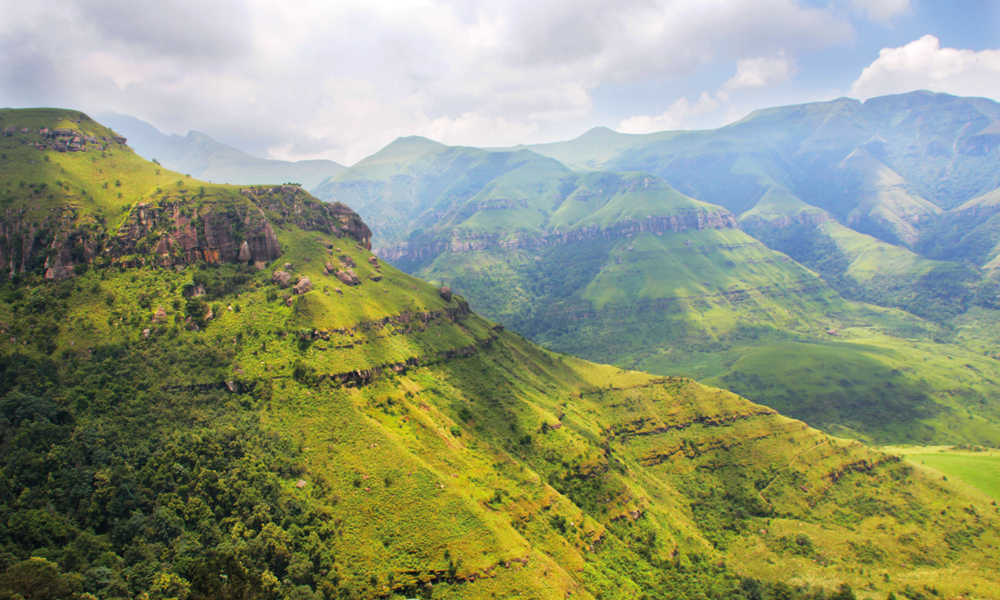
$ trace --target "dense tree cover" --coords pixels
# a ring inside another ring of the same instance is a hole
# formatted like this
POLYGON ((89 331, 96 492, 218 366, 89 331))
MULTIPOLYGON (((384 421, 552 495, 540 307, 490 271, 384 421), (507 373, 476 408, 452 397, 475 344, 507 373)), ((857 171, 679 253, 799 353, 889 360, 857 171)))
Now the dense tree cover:
POLYGON ((4 545, 0 559, 8 578, 33 576, 103 597, 133 597, 149 591, 152 597, 231 598, 285 596, 300 585, 312 589, 336 588, 336 582, 320 577, 337 559, 327 554, 321 540, 335 533, 335 525, 281 490, 283 480, 297 475, 296 447, 263 429, 255 410, 267 395, 264 388, 245 396, 228 395, 220 390, 172 391, 162 385, 163 362, 177 359, 174 353, 120 346, 95 349, 91 361, 61 364, 15 355, 4 358, 0 426, 3 472, 0 488, 0 541, 4 545), (75 576, 54 577, 55 569, 75 576))

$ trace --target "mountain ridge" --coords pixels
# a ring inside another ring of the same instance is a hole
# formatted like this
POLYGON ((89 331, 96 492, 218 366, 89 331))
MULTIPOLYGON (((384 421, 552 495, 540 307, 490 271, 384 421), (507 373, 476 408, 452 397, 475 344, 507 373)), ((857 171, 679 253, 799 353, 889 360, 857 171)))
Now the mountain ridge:
POLYGON ((204 180, 248 185, 253 184, 282 184, 292 182, 300 183, 307 189, 316 186, 325 179, 346 168, 333 161, 317 159, 291 162, 257 157, 217 141, 203 133, 193 130, 182 136, 177 134, 165 135, 151 125, 133 117, 111 113, 99 116, 114 128, 125 133, 138 153, 150 160, 156 159, 166 167, 181 173, 187 173, 204 180))

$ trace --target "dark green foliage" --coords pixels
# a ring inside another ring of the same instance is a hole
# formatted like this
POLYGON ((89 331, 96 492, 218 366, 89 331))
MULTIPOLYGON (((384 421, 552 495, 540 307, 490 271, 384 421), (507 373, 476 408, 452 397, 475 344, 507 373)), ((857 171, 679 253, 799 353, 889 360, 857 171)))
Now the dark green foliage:
POLYGON ((1000 240, 1000 213, 985 217, 965 212, 949 212, 934 217, 924 224, 924 229, 915 249, 928 258, 966 263, 978 266, 985 265, 991 258, 991 252, 1000 240))
MULTIPOLYGON (((99 595, 137 594, 155 587, 160 573, 174 573, 177 581, 163 583, 189 589, 192 598, 267 597, 260 577, 268 570, 280 579, 289 574, 291 555, 303 551, 307 531, 322 531, 316 516, 281 491, 281 480, 301 474, 294 447, 262 429, 255 412, 245 410, 259 401, 253 396, 227 397, 220 391, 170 391, 167 363, 178 359, 174 352, 118 346, 95 348, 91 362, 61 366, 16 355, 5 358, 0 373, 0 431, 2 478, 0 489, 0 543, 6 556, 18 562, 3 574, 9 590, 39 589, 56 590, 25 597, 56 598, 71 588, 99 595), (234 534, 249 541, 244 549, 233 545, 234 534), (46 556, 52 563, 27 559, 31 554, 46 556), (74 579, 59 574, 59 570, 84 574, 74 579)), ((213 358, 190 347, 196 361, 228 360, 223 354, 213 358)), ((312 584, 312 575, 302 575, 302 584, 312 584)))

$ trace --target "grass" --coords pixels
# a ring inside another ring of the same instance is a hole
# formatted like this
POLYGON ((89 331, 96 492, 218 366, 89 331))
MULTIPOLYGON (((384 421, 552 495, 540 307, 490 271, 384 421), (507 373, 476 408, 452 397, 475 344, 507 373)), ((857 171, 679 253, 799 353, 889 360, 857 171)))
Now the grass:
POLYGON ((1000 450, 971 446, 893 446, 884 448, 885 451, 899 454, 915 465, 928 468, 945 477, 956 479, 989 496, 995 501, 1000 501, 1000 450))

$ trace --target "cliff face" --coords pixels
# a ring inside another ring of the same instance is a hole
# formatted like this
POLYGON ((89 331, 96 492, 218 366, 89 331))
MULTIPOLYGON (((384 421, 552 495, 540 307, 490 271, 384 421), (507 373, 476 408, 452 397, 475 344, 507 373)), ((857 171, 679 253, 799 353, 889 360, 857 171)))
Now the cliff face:
POLYGON ((632 237, 644 233, 652 233, 659 235, 669 232, 680 232, 692 229, 738 229, 738 224, 734 216, 727 211, 693 210, 673 215, 651 215, 641 220, 625 218, 607 227, 592 225, 578 228, 565 232, 557 230, 546 231, 540 234, 528 234, 499 232, 495 233, 477 233, 458 230, 452 230, 450 239, 439 238, 430 241, 405 242, 376 248, 375 252, 385 260, 392 261, 418 260, 432 257, 445 252, 460 252, 484 250, 490 248, 514 249, 543 247, 599 239, 615 239, 632 237))
POLYGON ((297 185, 269 186, 245 188, 240 192, 261 209, 272 213, 304 230, 320 232, 353 239, 367 249, 371 249, 372 232, 355 211, 343 203, 337 202, 326 203, 318 201, 297 185))
POLYGON ((370 250, 371 231, 354 211, 342 204, 324 204, 313 199, 298 186, 242 188, 239 197, 210 202, 195 198, 140 203, 131 208, 115 232, 81 220, 71 208, 39 218, 36 212, 25 209, 8 210, 0 220, 0 267, 12 276, 34 270, 40 263, 47 279, 62 279, 73 276, 79 265, 114 264, 131 267, 146 264, 167 267, 201 261, 212 263, 255 263, 260 267, 283 254, 272 221, 279 225, 289 223, 304 229, 352 239, 370 250))

